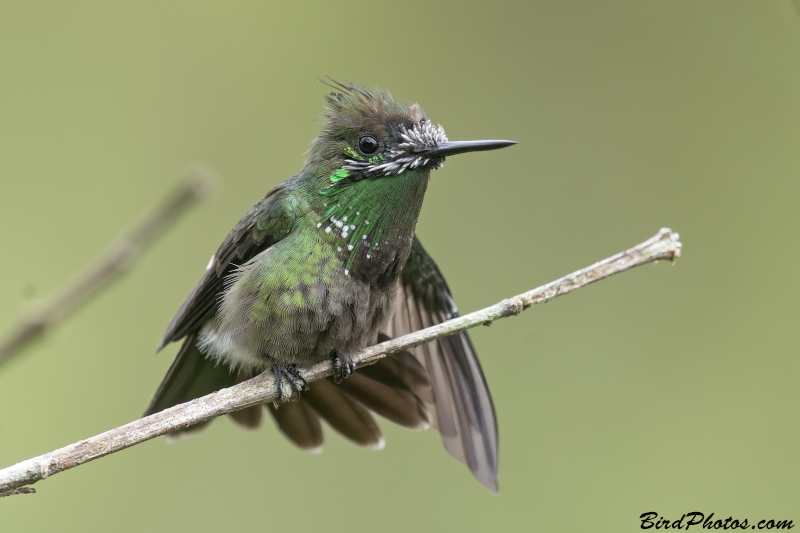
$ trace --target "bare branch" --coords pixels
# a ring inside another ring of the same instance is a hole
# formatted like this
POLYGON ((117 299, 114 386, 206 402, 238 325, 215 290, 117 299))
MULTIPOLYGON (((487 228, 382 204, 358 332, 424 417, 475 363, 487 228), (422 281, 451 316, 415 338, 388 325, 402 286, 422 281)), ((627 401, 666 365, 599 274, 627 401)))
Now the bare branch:
MULTIPOLYGON (((7 494, 55 474, 168 433, 247 407, 277 400, 278 392, 272 372, 266 372, 240 384, 174 407, 46 454, 24 461, 0 471, 0 494, 7 494)), ((404 350, 438 338, 519 313, 530 306, 549 301, 586 285, 643 264, 664 260, 674 261, 680 256, 681 246, 677 234, 663 228, 656 236, 628 250, 540 287, 505 300, 486 308, 404 336, 367 348, 353 358, 357 368, 373 363, 387 354, 404 350)), ((300 370, 308 382, 332 375, 331 361, 325 361, 300 370)), ((286 395, 292 394, 287 388, 286 395)))
POLYGON ((207 195, 215 178, 211 172, 198 167, 190 171, 186 177, 167 197, 128 232, 116 238, 102 256, 90 265, 71 283, 24 314, 0 345, 0 365, 25 347, 32 341, 40 337, 49 329, 127 271, 145 248, 149 246, 175 222, 180 215, 207 195))

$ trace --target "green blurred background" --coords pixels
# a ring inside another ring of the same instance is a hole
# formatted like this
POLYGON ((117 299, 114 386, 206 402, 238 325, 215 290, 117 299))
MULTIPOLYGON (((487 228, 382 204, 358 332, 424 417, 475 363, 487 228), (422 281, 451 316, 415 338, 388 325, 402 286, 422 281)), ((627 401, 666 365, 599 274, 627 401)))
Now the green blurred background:
POLYGON ((203 434, 168 446, 161 438, 38 483, 38 495, 0 499, 1 531, 309 531, 493 531, 633 531, 642 512, 653 511, 673 519, 691 510, 753 521, 767 518, 800 520, 800 408, 797 310, 800 147, 800 15, 790 1, 561 1, 409 2, 2 2, 0 18, 0 324, 9 325, 29 303, 62 285, 177 183, 190 163, 202 160, 220 171, 225 186, 215 200, 192 210, 123 279, 0 371, 0 467, 121 425, 141 414, 175 354, 175 345, 154 356, 159 336, 228 230, 262 194, 297 171, 320 124, 324 74, 388 89, 397 97, 418 102, 452 139, 509 138, 520 142, 510 150, 455 158, 433 176, 417 232, 445 272, 462 311, 471 311, 546 282, 635 244, 667 225, 680 232, 686 248, 679 263, 638 268, 472 334, 496 402, 501 435, 500 497, 492 496, 443 451, 436 432, 415 433, 383 423, 388 445, 382 452, 359 450, 328 430, 326 452, 311 456, 295 449, 271 427, 248 433, 221 419, 203 434))

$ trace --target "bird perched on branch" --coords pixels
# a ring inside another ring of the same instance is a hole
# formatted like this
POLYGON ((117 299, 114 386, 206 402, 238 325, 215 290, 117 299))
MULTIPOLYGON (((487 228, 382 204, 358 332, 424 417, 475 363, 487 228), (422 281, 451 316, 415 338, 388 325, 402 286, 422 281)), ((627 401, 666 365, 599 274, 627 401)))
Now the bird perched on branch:
MULTIPOLYGON (((284 435, 301 448, 317 452, 323 445, 321 419, 354 443, 373 448, 383 447, 383 437, 370 411, 411 429, 437 427, 448 452, 468 466, 475 477, 493 492, 497 492, 497 427, 491 396, 468 333, 460 332, 406 352, 390 355, 373 365, 355 369, 351 357, 360 350, 390 337, 406 334, 458 316, 445 279, 414 233, 431 171, 440 168, 448 155, 509 147, 514 141, 449 141, 442 127, 431 124, 418 104, 404 105, 379 89, 369 90, 355 84, 332 82, 333 91, 325 97, 324 126, 300 172, 273 189, 247 213, 224 240, 202 278, 170 322, 159 348, 184 338, 183 344, 145 414, 151 414, 233 385, 263 371, 273 372, 282 395, 279 402, 265 405, 284 435), (332 359, 335 376, 307 384, 297 367, 332 359)), ((259 427, 264 406, 255 406, 230 414, 237 423, 250 428, 259 427)), ((203 423, 183 431, 194 431, 203 423)))

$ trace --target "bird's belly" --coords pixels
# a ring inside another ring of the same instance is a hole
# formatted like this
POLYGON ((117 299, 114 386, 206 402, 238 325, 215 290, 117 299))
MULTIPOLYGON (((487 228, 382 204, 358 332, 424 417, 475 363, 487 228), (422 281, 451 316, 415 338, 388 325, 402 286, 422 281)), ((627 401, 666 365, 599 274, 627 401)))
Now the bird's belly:
POLYGON ((301 244, 300 238, 290 236, 264 252, 243 266, 234 276, 221 301, 217 315, 205 325, 201 332, 201 345, 206 354, 234 368, 259 371, 276 364, 308 364, 328 359, 334 354, 349 355, 376 342, 378 333, 390 319, 395 290, 377 289, 344 273, 344 263, 325 242, 311 238, 301 244))

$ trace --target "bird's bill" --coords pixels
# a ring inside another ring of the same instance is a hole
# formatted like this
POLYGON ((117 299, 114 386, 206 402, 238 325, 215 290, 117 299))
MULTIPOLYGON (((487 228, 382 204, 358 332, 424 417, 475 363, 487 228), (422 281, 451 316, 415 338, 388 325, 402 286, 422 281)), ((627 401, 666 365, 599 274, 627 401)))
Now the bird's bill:
POLYGON ((504 140, 478 140, 476 141, 449 141, 445 143, 440 143, 436 148, 428 150, 425 154, 425 157, 443 157, 468 152, 493 150, 507 147, 516 144, 516 141, 504 140))

